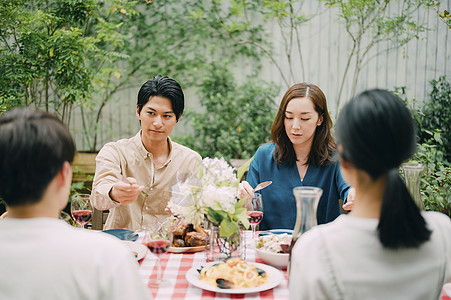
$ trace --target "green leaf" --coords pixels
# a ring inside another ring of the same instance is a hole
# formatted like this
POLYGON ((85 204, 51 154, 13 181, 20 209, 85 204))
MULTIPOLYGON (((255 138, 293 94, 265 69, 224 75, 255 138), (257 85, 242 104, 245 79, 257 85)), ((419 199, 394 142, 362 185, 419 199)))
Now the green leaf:
POLYGON ((245 202, 249 196, 249 194, 247 194, 242 198, 240 199, 236 205, 236 207, 243 207, 243 206, 245 202))
POLYGON ((441 136, 440 132, 435 132, 434 135, 435 142, 436 141, 440 144, 442 144, 441 136))
POLYGON ((223 220, 227 215, 225 212, 221 211, 218 212, 210 207, 208 207, 207 210, 207 216, 208 220, 214 224, 214 225, 218 226, 223 220))
POLYGON ((246 208, 242 207, 236 207, 235 211, 235 215, 242 214, 240 213, 245 213, 247 211, 246 208))
POLYGON ((223 218, 222 221, 220 225, 220 236, 223 237, 231 236, 234 233, 239 230, 239 227, 237 223, 233 222, 227 217, 225 218, 223 218))
POLYGON ((237 176, 238 182, 241 182, 241 180, 245 173, 248 169, 253 159, 253 157, 251 158, 238 168, 237 172, 237 176))
POLYGON ((246 229, 248 229, 250 225, 249 221, 249 217, 246 212, 246 209, 243 209, 245 210, 235 215, 239 222, 241 222, 246 229))

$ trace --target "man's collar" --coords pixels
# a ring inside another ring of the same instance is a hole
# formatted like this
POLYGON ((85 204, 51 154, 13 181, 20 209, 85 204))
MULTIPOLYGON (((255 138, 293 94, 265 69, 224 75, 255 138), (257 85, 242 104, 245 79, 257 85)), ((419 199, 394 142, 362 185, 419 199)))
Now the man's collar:
POLYGON ((141 136, 142 130, 140 130, 133 138, 133 143, 135 144, 136 148, 138 151, 141 157, 146 158, 149 154, 149 153, 144 146, 142 142, 141 136))
MULTIPOLYGON (((136 146, 139 153, 144 159, 148 156, 152 157, 152 154, 148 151, 147 150, 143 144, 141 136, 142 132, 142 130, 140 130, 133 138, 133 142, 136 146)), ((173 143, 170 137, 168 135, 167 141, 169 149, 169 152, 168 159, 165 164, 165 165, 172 161, 173 151, 173 143)))

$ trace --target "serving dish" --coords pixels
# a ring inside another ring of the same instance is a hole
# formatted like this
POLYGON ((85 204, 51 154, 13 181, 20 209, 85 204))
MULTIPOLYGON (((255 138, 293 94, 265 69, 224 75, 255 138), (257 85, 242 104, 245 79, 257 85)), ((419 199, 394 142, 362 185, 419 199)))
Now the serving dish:
MULTIPOLYGON (((257 256, 262 259, 265 263, 277 268, 282 269, 286 269, 288 264, 289 257, 289 253, 276 253, 268 251, 267 250, 258 248, 254 245, 257 256)), ((292 230, 278 229, 270 230, 259 233, 258 237, 263 237, 271 235, 275 235, 286 234, 290 236, 292 235, 292 230)))
POLYGON ((289 257, 289 253, 274 253, 261 250, 257 248, 255 250, 257 254, 258 257, 262 259, 265 263, 277 268, 282 269, 286 269, 288 264, 289 257))

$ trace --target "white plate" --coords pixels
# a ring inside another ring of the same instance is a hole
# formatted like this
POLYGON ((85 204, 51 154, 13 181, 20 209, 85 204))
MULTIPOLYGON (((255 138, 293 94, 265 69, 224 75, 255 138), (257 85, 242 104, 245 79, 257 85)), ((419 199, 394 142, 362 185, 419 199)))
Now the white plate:
POLYGON ((269 230, 260 232, 258 235, 258 236, 262 236, 270 234, 281 234, 285 233, 292 236, 293 230, 285 229, 272 229, 274 230, 269 230))
MULTIPOLYGON (((196 270, 201 267, 193 267, 188 270, 185 276, 188 282, 193 285, 199 288, 210 291, 219 293, 232 294, 242 294, 253 293, 268 290, 273 288, 277 286, 282 282, 283 276, 282 272, 278 270, 273 267, 263 264, 257 263, 253 263, 256 267, 265 271, 269 277, 268 282, 262 285, 257 287, 236 289, 221 289, 217 287, 212 286, 198 279, 200 273, 196 270)), ((204 265, 207 268, 219 262, 211 262, 204 265)))
POLYGON ((147 248, 147 247, 142 244, 136 242, 128 241, 122 241, 123 244, 129 248, 133 255, 135 254, 132 252, 136 252, 137 254, 136 259, 139 260, 140 260, 145 257, 146 254, 148 249, 147 248))

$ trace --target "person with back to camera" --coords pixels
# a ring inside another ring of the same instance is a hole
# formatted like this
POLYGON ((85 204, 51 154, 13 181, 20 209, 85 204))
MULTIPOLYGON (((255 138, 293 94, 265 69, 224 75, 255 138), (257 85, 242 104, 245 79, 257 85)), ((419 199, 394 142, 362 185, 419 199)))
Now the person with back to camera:
POLYGON ((290 299, 404 299, 415 300, 438 299, 444 283, 451 280, 451 222, 449 216, 436 212, 421 212, 414 202, 399 174, 399 166, 415 153, 416 142, 413 121, 409 111, 398 97, 385 90, 376 89, 363 92, 348 103, 340 113, 336 126, 339 160, 343 176, 357 190, 353 209, 349 214, 340 216, 334 222, 316 227, 301 236, 293 248, 289 287, 290 299))
POLYGON ((264 213, 260 226, 260 230, 276 229, 294 229, 296 217, 296 203, 292 188, 299 186, 313 186, 321 188, 323 192, 318 205, 317 214, 317 220, 319 224, 330 222, 340 215, 339 199, 349 200, 348 206, 352 203, 354 192, 343 179, 340 173, 338 162, 333 162, 333 153, 336 149, 336 145, 331 135, 332 122, 328 112, 325 95, 316 85, 304 83, 298 83, 289 88, 286 92, 281 102, 271 130, 272 142, 263 145, 258 148, 250 165, 246 180, 240 183, 237 198, 242 198, 248 194, 253 196, 253 190, 259 182, 272 181, 271 185, 261 190, 264 213))
POLYGON ((47 113, 26 108, 10 110, 0 117, 0 198, 7 203, 8 216, 0 221, 0 299, 72 299, 77 300, 152 299, 151 295, 139 274, 137 262, 130 251, 117 238, 101 233, 72 227, 63 221, 58 219, 61 211, 67 205, 72 177, 71 163, 75 153, 75 146, 71 136, 65 125, 55 116, 47 113))
POLYGON ((153 80, 146 81, 139 90, 136 114, 142 128, 134 137, 106 144, 100 151, 96 158, 96 169, 91 196, 91 202, 94 207, 100 210, 110 210, 104 229, 123 228, 134 230, 142 229, 146 224, 154 222, 162 222, 170 216, 169 212, 165 210, 171 195, 170 191, 178 176, 185 176, 197 172, 201 163, 201 157, 197 152, 171 141, 169 136, 184 111, 184 96, 181 86, 174 80, 167 77, 155 76, 153 80))

